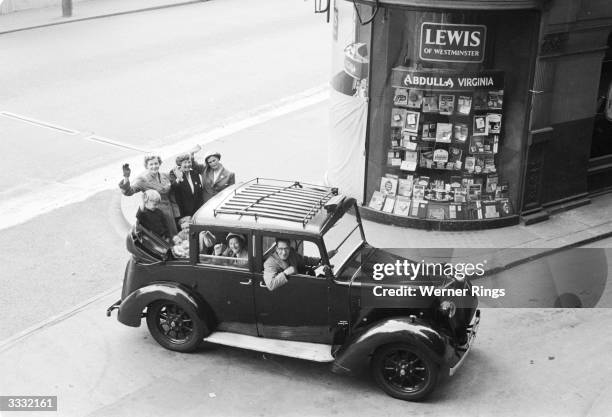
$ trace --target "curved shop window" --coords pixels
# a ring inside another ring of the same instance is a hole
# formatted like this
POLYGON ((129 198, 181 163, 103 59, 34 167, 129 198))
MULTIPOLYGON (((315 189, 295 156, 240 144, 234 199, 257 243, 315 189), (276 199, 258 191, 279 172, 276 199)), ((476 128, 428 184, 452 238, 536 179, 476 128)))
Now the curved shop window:
POLYGON ((529 89, 538 36, 539 13, 534 10, 485 11, 481 10, 426 10, 388 5, 380 8, 372 24, 369 124, 367 136, 364 203, 366 215, 376 220, 416 227, 458 229, 502 226, 516 223, 523 169, 523 155, 526 144, 529 89))

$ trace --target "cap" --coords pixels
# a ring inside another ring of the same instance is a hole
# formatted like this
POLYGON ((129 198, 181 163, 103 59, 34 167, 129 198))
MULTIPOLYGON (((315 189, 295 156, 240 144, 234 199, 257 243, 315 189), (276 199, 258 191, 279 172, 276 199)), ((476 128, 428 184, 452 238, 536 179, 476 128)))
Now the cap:
POLYGON ((210 157, 214 156, 218 159, 220 160, 221 158, 221 156, 219 152, 214 151, 210 151, 205 154, 204 159, 205 163, 209 163, 207 162, 210 157))
POLYGON ((244 245, 246 242, 246 240, 244 236, 240 234, 234 233, 228 233, 227 238, 226 236, 226 240, 229 244, 230 239, 234 237, 238 238, 244 245))

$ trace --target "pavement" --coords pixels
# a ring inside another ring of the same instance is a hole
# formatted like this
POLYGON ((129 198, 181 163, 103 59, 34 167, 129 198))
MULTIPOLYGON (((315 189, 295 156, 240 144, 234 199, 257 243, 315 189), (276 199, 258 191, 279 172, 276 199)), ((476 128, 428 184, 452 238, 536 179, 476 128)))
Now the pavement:
POLYGON ((57 6, 22 10, 6 14, 0 16, 0 34, 10 33, 18 31, 35 29, 49 26, 119 15, 123 14, 134 13, 205 2, 209 0, 87 0, 73 3, 73 12, 71 17, 62 17, 61 3, 57 6))

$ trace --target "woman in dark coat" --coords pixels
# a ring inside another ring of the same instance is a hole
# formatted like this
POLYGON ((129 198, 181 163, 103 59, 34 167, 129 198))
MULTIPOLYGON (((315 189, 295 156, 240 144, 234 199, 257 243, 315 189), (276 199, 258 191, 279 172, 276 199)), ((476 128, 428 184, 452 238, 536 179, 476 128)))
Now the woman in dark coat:
POLYGON ((172 188, 174 192, 175 199, 179 209, 181 218, 187 216, 193 216, 196 211, 201 207, 204 202, 204 191, 202 185, 202 181, 198 172, 193 166, 193 160, 192 155, 187 152, 176 157, 176 162, 177 166, 170 172, 170 178, 172 181, 172 188))

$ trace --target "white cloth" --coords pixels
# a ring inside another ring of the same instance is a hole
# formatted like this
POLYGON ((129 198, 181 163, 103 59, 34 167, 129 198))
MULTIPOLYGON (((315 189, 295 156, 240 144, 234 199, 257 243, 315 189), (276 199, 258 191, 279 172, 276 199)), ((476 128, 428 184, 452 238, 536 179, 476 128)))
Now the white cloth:
POLYGON ((213 182, 216 183, 222 170, 223 169, 216 169, 218 170, 213 170, 213 182))
POLYGON ((190 172, 187 172, 183 175, 187 178, 187 182, 189 183, 192 193, 194 193, 194 185, 191 177, 190 172))
POLYGON ((330 139, 328 143, 328 158, 326 178, 326 183, 331 186, 338 187, 341 194, 354 197, 358 202, 362 202, 363 198, 365 167, 365 144, 368 107, 367 99, 363 97, 349 96, 341 93, 332 88, 330 93, 331 109, 330 119, 331 131, 330 139))

